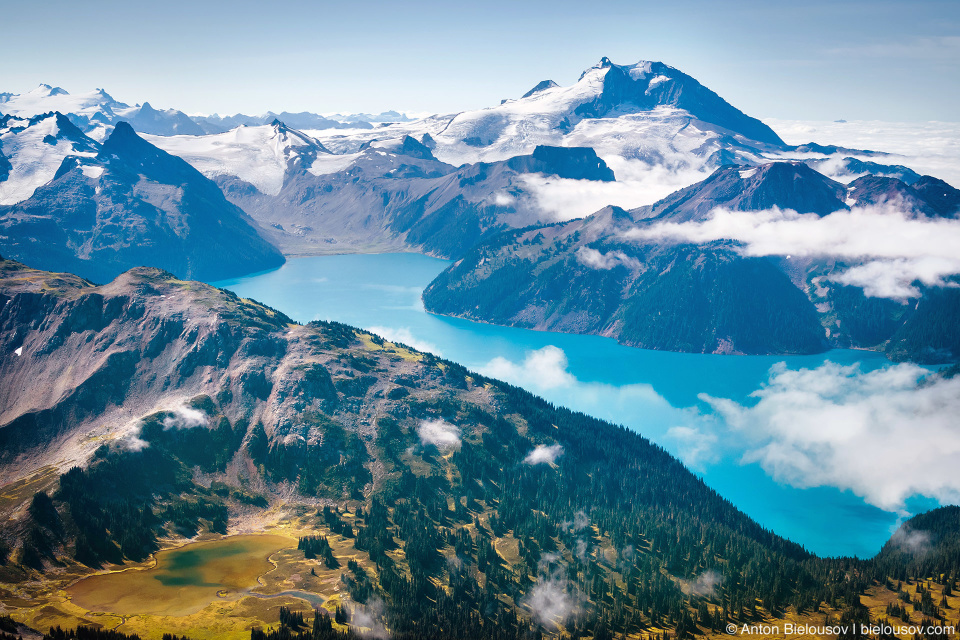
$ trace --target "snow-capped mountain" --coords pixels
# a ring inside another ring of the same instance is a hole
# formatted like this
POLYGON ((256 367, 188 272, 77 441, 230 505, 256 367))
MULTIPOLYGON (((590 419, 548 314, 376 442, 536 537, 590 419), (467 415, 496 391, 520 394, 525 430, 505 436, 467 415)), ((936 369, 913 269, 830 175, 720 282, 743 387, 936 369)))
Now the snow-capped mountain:
MULTIPOLYGON (((548 222, 585 216, 608 204, 634 207, 647 204, 705 177, 714 168, 725 163, 755 164, 765 161, 765 154, 782 152, 787 148, 769 127, 746 115, 686 74, 660 62, 641 62, 627 67, 604 60, 585 71, 576 84, 564 88, 551 81, 542 81, 522 97, 486 109, 367 128, 301 130, 285 121, 289 130, 286 144, 269 128, 247 127, 209 136, 149 137, 152 143, 189 161, 206 175, 226 185, 231 177, 255 187, 260 196, 231 184, 227 193, 266 224, 286 226, 297 215, 298 238, 322 227, 327 238, 351 234, 317 222, 317 211, 333 209, 378 217, 383 205, 364 210, 356 204, 331 204, 337 199, 327 191, 309 190, 271 207, 260 197, 299 192, 312 180, 288 170, 289 156, 300 151, 281 151, 295 137, 334 153, 317 152, 310 162, 300 162, 308 174, 323 176, 350 171, 361 155, 392 154, 410 139, 428 148, 432 159, 440 163, 427 171, 453 173, 453 167, 500 162, 533 155, 537 148, 590 148, 617 180, 589 180, 561 177, 559 173, 512 169, 511 187, 523 195, 524 223, 548 222)), ((409 174, 403 191, 422 194, 421 175, 409 174)), ((384 176, 367 168, 362 179, 384 176)), ((391 185, 398 185, 398 175, 391 174, 391 185)), ((350 191, 367 188, 362 184, 349 187, 350 191)))
POLYGON ((164 136, 181 135, 202 135, 223 133, 240 126, 268 125, 277 119, 296 129, 369 129, 376 123, 409 122, 410 118, 399 112, 391 111, 378 114, 337 114, 329 117, 309 112, 269 112, 258 115, 237 114, 232 116, 208 115, 189 116, 178 109, 156 109, 149 103, 130 105, 117 100, 103 89, 73 95, 61 88, 42 84, 33 90, 24 94, 0 93, 0 113, 27 118, 51 112, 59 112, 65 115, 84 132, 99 140, 103 140, 118 121, 126 121, 139 133, 164 136))
POLYGON ((251 184, 262 193, 273 196, 279 193, 288 172, 301 168, 318 175, 331 172, 348 165, 351 160, 349 156, 334 156, 316 139, 275 120, 270 124, 258 126, 241 126, 224 133, 201 136, 144 136, 147 140, 170 153, 182 157, 209 178, 232 176, 251 184))
POLYGON ((10 115, 0 116, 0 205, 11 205, 31 197, 37 188, 53 179, 64 158, 70 155, 92 157, 100 150, 97 142, 86 136, 64 115, 57 113, 48 113, 30 118, 23 118, 10 115))
POLYGON ((159 110, 146 103, 131 106, 118 101, 102 89, 79 94, 71 94, 61 88, 42 84, 35 89, 23 94, 0 94, 0 112, 25 118, 34 117, 45 113, 58 112, 67 116, 79 129, 97 139, 102 141, 117 122, 124 121, 129 123, 139 132, 160 135, 174 135, 179 134, 202 135, 204 131, 184 113, 175 109, 159 110))
POLYGON ((618 65, 603 57, 600 63, 584 71, 577 83, 564 88, 551 81, 541 82, 519 99, 509 100, 490 108, 436 117, 342 137, 331 132, 328 147, 337 151, 340 146, 385 136, 429 133, 436 143, 435 156, 453 164, 499 160, 531 152, 536 145, 567 146, 591 146, 616 170, 615 160, 660 164, 683 162, 689 165, 724 161, 737 155, 756 156, 765 149, 785 146, 775 132, 758 120, 745 115, 691 77, 663 63, 643 61, 633 65, 618 65))
POLYGON ((166 153, 139 137, 127 123, 118 123, 102 145, 82 134, 60 114, 52 114, 18 134, 50 138, 22 150, 12 158, 15 173, 35 149, 54 149, 38 166, 45 171, 58 160, 54 175, 26 198, 10 206, 0 206, 0 254, 54 271, 66 271, 103 282, 130 268, 143 265, 159 267, 185 278, 218 279, 279 266, 284 257, 258 234, 255 223, 240 209, 227 201, 216 185, 180 158, 166 153), (54 124, 63 137, 57 141, 54 124))

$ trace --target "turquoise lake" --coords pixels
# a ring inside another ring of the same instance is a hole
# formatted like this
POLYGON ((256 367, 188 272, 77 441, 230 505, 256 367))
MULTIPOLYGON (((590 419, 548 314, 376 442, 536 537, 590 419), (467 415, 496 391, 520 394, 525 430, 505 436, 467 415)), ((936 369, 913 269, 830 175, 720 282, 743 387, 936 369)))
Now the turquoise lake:
MULTIPOLYGON (((828 487, 796 488, 775 482, 757 463, 742 463, 742 451, 721 441, 710 442, 714 458, 698 465, 698 443, 677 439, 676 427, 718 419, 700 394, 750 405, 751 395, 768 380, 771 367, 782 362, 789 369, 813 369, 828 361, 843 365, 857 364, 864 372, 891 365, 884 356, 872 352, 839 350, 811 356, 728 356, 661 352, 625 347, 608 338, 534 331, 484 324, 425 313, 420 293, 450 262, 415 254, 325 256, 291 259, 280 269, 213 284, 279 309, 298 321, 334 320, 373 331, 389 339, 432 352, 493 377, 501 377, 557 404, 623 425, 643 435, 685 461, 711 487, 764 526, 818 554, 874 556, 898 524, 898 515, 876 508, 850 492, 828 487)), ((917 503, 915 508, 928 508, 936 504, 917 503)))

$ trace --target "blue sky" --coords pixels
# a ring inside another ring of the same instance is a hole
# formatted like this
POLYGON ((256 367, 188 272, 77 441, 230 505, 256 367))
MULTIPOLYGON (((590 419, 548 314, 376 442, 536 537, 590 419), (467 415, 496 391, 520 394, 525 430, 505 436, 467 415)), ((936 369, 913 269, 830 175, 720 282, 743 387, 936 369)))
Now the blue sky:
POLYGON ((3 16, 16 19, 4 31, 6 63, 0 77, 0 91, 25 92, 43 81, 76 92, 103 87, 118 99, 193 112, 350 111, 410 110, 420 112, 450 112, 496 104, 502 98, 518 96, 544 78, 567 84, 604 55, 623 65, 643 59, 661 60, 685 71, 749 114, 759 117, 808 119, 959 120, 960 114, 960 3, 956 0, 918 1, 687 0, 578 2, 551 0, 454 3, 426 0, 352 3, 171 0, 160 3, 106 1, 0 2, 3 16))

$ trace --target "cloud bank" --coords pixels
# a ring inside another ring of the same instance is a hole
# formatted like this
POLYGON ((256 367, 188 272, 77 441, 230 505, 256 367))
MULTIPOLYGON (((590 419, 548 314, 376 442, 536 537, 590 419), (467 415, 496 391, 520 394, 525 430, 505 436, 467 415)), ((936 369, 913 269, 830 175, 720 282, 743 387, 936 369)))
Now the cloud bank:
POLYGON ((670 241, 704 243, 720 240, 732 240, 742 243, 738 251, 747 256, 830 257, 845 261, 863 263, 835 276, 838 281, 863 287, 867 296, 903 299, 921 295, 913 283, 917 280, 928 286, 945 286, 945 277, 960 273, 960 219, 911 219, 892 204, 872 207, 856 207, 849 211, 840 211, 821 217, 814 214, 801 214, 788 210, 773 209, 753 212, 745 212, 717 209, 704 221, 681 223, 663 222, 635 228, 624 233, 624 239, 640 241, 670 241))
POLYGON ((829 362, 815 369, 788 370, 783 364, 773 367, 768 384, 752 394, 758 401, 750 407, 729 400, 700 396, 724 418, 729 427, 747 439, 743 463, 757 462, 775 480, 799 487, 829 486, 848 489, 881 509, 904 513, 906 499, 918 494, 938 499, 942 503, 957 503, 960 498, 960 478, 954 471, 960 448, 960 377, 944 379, 914 364, 901 364, 863 374, 856 365, 842 366, 829 362))
MULTIPOLYGON (((871 149, 894 154, 885 158, 860 157, 888 164, 898 164, 907 166, 921 174, 933 175, 955 186, 960 184, 960 122, 904 122, 858 121, 840 122, 763 119, 789 144, 802 144, 815 139, 817 143, 838 145, 855 149, 871 149)), ((850 154, 838 154, 842 157, 850 154)))

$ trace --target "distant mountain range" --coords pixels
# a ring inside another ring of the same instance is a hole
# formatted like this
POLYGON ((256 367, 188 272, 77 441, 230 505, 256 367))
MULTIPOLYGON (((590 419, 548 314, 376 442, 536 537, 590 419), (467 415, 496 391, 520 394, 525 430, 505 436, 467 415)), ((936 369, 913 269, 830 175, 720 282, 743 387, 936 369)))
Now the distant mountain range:
POLYGON ((118 101, 102 89, 80 94, 71 94, 59 87, 42 84, 35 89, 24 94, 0 93, 0 113, 28 118, 51 112, 65 113, 77 127, 99 139, 103 139, 113 125, 121 121, 128 122, 137 132, 162 136, 185 135, 197 136, 225 132, 240 126, 254 126, 268 124, 277 118, 298 129, 357 128, 372 128, 372 123, 411 121, 405 114, 393 111, 376 114, 339 114, 329 117, 307 112, 292 113, 286 112, 255 115, 236 114, 231 116, 209 115, 190 116, 176 109, 156 109, 146 102, 132 106, 118 101))

